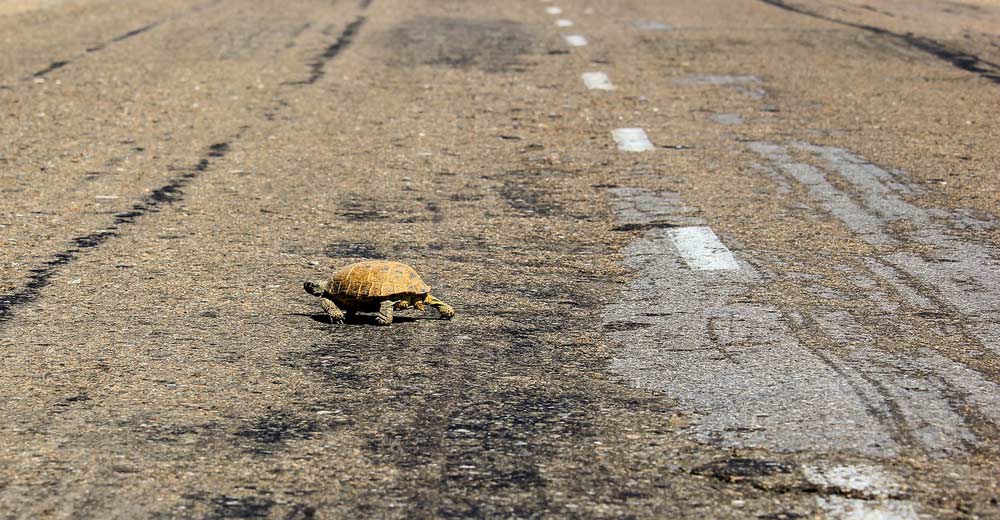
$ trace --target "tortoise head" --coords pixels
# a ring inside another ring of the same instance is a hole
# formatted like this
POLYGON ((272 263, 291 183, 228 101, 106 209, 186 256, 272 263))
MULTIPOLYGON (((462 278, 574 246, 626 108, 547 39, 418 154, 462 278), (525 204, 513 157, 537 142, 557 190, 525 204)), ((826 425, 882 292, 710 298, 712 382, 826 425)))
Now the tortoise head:
POLYGON ((307 281, 303 283, 304 290, 311 295, 319 297, 323 295, 324 291, 325 284, 321 282, 307 281))

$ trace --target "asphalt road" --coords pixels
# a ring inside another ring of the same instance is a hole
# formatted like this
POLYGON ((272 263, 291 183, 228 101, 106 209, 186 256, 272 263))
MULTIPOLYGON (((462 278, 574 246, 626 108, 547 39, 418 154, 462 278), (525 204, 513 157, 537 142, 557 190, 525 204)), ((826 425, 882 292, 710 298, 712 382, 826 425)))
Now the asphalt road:
POLYGON ((257 0, 0 0, 0 518, 1000 518, 1000 4, 994 0, 676 0, 461 2, 457 0, 257 0), (458 314, 452 321, 410 311, 381 328, 370 316, 333 326, 301 284, 361 258, 409 262, 458 314))

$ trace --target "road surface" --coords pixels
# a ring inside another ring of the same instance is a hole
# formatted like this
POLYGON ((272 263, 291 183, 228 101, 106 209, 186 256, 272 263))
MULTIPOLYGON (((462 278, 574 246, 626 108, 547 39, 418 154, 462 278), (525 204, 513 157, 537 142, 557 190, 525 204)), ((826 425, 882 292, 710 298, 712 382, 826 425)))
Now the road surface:
POLYGON ((455 0, 176 0, 0 0, 0 518, 1000 518, 1000 3, 992 0, 675 0, 462 2, 455 0), (458 313, 454 321, 412 312, 381 328, 369 316, 335 327, 301 285, 360 258, 408 261, 458 313))

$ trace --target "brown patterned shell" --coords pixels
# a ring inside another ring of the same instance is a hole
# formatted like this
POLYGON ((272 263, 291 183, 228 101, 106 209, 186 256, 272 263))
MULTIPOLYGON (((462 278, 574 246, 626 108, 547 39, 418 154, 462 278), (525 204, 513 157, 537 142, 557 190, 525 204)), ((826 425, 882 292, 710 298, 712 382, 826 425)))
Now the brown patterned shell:
POLYGON ((413 268, 403 263, 388 261, 362 261, 347 266, 334 274, 332 279, 327 284, 326 291, 336 297, 361 299, 370 298, 383 298, 395 295, 412 294, 426 294, 430 292, 430 287, 425 284, 413 268))

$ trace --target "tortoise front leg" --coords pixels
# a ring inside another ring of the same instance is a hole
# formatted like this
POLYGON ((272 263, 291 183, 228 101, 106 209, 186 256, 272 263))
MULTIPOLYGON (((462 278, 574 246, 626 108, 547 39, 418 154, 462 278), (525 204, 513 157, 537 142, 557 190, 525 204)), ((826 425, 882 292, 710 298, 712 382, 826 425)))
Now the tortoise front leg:
POLYGON ((324 297, 321 300, 321 306, 328 315, 332 323, 343 323, 344 321, 345 315, 343 311, 339 309, 333 301, 324 297))
POLYGON ((390 325, 393 319, 393 309, 397 302, 388 300, 381 302, 379 311, 376 317, 376 322, 380 325, 390 325))
POLYGON ((439 312, 442 318, 447 319, 451 319, 455 314, 455 310, 449 305, 433 296, 428 294, 424 301, 425 304, 436 308, 439 312))

